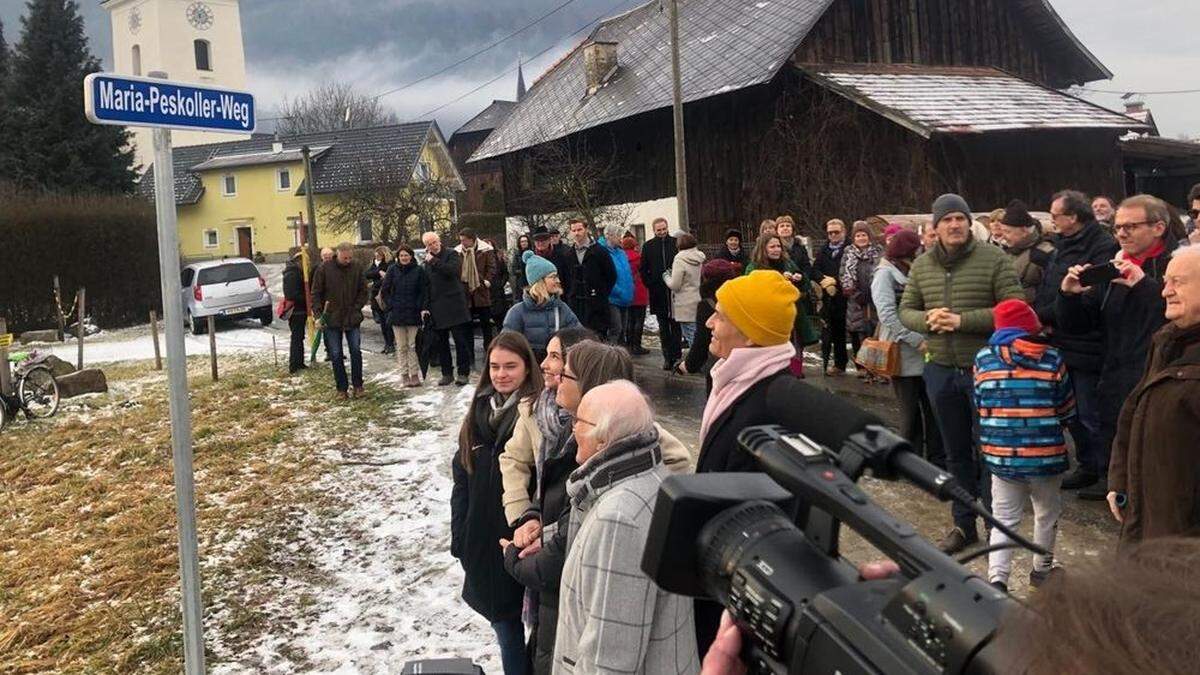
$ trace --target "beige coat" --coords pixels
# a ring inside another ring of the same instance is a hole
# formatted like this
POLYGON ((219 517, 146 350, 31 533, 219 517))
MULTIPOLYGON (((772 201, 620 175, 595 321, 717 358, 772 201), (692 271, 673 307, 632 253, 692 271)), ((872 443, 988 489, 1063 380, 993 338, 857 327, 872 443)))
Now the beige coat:
MULTIPOLYGON (((532 413, 532 403, 523 401, 518 403, 518 417, 513 433, 499 458, 503 489, 502 502, 506 518, 511 526, 531 507, 533 495, 529 494, 528 488, 535 469, 535 453, 542 445, 542 437, 532 413)), ((683 443, 657 424, 664 463, 673 473, 683 474, 695 472, 696 457, 683 443)))
POLYGON ((706 258, 705 254, 698 249, 693 248, 679 252, 674 259, 670 276, 666 283, 672 292, 672 305, 675 320, 681 322, 694 322, 698 305, 700 301, 701 270, 706 258))

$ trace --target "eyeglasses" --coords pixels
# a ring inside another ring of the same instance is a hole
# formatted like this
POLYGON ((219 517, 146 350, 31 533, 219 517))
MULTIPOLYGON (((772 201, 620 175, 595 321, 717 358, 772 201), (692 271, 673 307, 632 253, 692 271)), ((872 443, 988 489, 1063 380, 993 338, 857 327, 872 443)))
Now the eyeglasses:
POLYGON ((1131 233, 1136 229, 1143 226, 1156 224, 1157 221, 1144 221, 1139 222, 1113 226, 1114 233, 1122 233, 1120 232, 1131 233))

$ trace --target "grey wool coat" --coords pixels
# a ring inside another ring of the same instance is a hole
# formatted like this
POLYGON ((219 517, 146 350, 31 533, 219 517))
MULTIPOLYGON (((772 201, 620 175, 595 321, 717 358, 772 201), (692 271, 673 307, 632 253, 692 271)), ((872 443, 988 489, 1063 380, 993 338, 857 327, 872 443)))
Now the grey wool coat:
POLYGON ((672 472, 664 466, 656 430, 619 440, 593 457, 573 473, 566 486, 570 501, 568 550, 561 581, 553 673, 641 673, 667 675, 699 672, 700 662, 696 644, 692 600, 660 590, 640 568, 659 484, 672 472))

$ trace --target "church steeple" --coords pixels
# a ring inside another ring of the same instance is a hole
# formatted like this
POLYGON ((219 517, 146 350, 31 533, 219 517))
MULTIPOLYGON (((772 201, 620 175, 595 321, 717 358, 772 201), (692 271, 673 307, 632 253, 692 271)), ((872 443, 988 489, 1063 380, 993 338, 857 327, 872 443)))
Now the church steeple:
POLYGON ((524 98, 526 94, 526 87, 523 75, 522 63, 519 57, 518 66, 517 93, 516 101, 521 102, 524 98))

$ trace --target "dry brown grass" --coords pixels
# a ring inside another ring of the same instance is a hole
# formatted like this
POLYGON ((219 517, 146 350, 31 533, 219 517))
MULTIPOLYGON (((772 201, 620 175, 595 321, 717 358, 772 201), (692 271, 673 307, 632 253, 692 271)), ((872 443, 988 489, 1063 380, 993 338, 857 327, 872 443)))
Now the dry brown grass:
MULTIPOLYGON (((113 392, 69 405, 57 419, 34 423, 18 422, 0 433, 0 618, 0 672, 179 672, 182 667, 174 496, 164 375, 139 364, 107 369, 113 392)), ((299 524, 294 516, 298 504, 314 512, 336 507, 336 497, 320 494, 311 486, 331 464, 316 447, 332 430, 362 429, 369 420, 378 419, 401 395, 380 386, 368 399, 336 406, 329 404, 329 373, 320 368, 295 379, 281 375, 260 359, 224 359, 222 381, 211 383, 200 361, 190 371, 198 510, 206 623, 220 622, 227 652, 249 641, 269 626, 260 609, 270 586, 262 581, 301 575, 311 568, 302 551, 286 551, 284 545, 299 524)))

